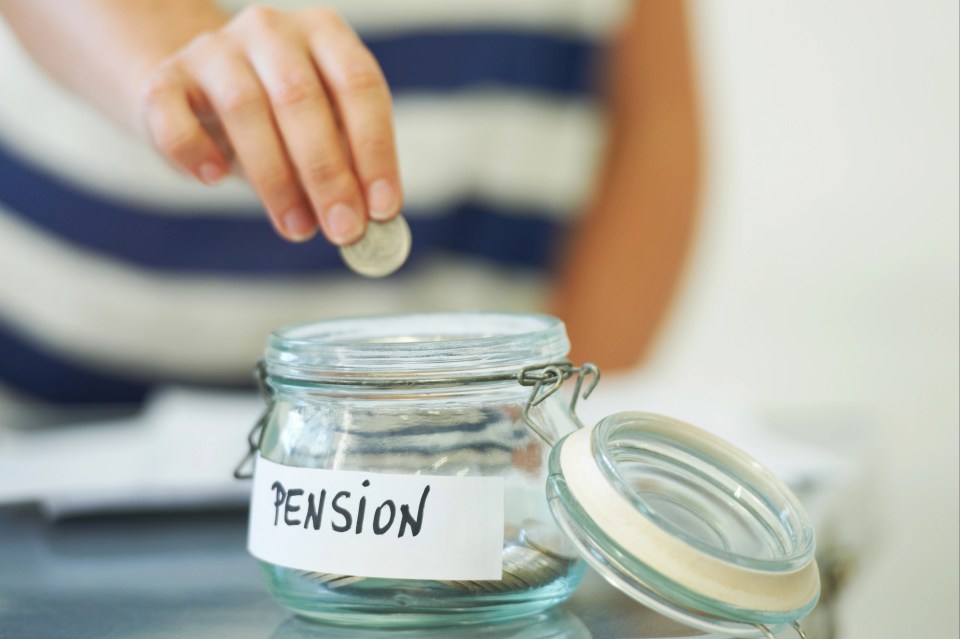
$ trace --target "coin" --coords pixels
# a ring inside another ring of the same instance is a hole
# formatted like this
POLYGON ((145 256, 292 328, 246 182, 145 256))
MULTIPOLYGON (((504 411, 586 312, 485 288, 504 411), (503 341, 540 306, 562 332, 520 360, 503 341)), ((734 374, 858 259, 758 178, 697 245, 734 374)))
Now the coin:
POLYGON ((576 560, 577 554, 572 544, 560 531, 540 520, 534 519, 525 519, 521 524, 521 528, 518 538, 521 543, 551 557, 564 561, 576 560))
POLYGON ((365 235, 355 243, 340 248, 341 257, 348 266, 358 274, 373 278, 387 276, 401 267, 408 257, 412 242, 411 232, 405 219, 401 215, 385 222, 369 221, 365 235))

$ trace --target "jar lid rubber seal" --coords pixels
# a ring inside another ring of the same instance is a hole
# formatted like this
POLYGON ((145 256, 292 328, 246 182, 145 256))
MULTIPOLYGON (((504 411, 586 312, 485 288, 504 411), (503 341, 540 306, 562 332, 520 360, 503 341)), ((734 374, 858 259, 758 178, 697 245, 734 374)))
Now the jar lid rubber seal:
POLYGON ((819 576, 814 555, 814 534, 804 510, 787 486, 744 452, 712 434, 675 419, 650 413, 630 412, 611 415, 592 428, 579 429, 560 440, 552 450, 547 490, 550 507, 555 519, 585 560, 616 588, 653 609, 690 626, 710 632, 740 636, 771 636, 769 628, 795 624, 815 606, 819 596, 819 576))

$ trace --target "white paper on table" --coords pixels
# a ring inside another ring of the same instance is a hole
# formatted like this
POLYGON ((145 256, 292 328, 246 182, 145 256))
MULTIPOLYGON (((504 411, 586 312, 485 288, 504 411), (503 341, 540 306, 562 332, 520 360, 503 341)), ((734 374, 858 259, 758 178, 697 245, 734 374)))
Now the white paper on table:
POLYGON ((233 478, 233 470, 247 452, 247 435, 264 407, 259 397, 252 393, 196 391, 176 388, 162 390, 149 400, 142 413, 132 418, 57 427, 53 429, 0 430, 0 503, 39 502, 48 516, 57 517, 80 513, 154 509, 241 506, 249 501, 250 483, 233 478))

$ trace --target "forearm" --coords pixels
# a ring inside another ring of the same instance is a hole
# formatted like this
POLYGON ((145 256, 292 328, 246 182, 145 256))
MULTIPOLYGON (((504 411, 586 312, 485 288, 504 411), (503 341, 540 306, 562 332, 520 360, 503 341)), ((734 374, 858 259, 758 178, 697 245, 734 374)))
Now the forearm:
POLYGON ((627 369, 643 361, 670 307, 692 240, 696 214, 700 168, 698 119, 683 11, 678 3, 637 3, 638 10, 614 50, 608 106, 611 125, 607 154, 594 197, 580 226, 575 229, 558 285, 554 310, 565 320, 574 346, 573 361, 591 360, 607 370, 627 369))
POLYGON ((618 164, 600 185, 601 196, 596 199, 583 225, 576 230, 569 257, 558 287, 555 311, 566 322, 575 350, 574 361, 589 360, 610 371, 635 366, 645 358, 668 311, 690 247, 695 220, 698 167, 693 141, 686 141, 683 148, 660 149, 653 143, 622 151, 630 158, 618 164))
POLYGON ((211 0, 30 0, 0 0, 0 11, 25 47, 47 72, 65 86, 128 128, 136 127, 136 106, 143 81, 159 62, 199 34, 222 26, 230 17, 211 0))

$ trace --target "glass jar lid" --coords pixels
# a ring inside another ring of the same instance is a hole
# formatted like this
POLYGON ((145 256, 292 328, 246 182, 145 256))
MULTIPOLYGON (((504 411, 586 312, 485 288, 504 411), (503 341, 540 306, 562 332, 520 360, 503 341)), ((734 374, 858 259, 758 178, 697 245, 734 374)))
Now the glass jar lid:
POLYGON ((794 623, 815 607, 819 594, 819 577, 814 555, 814 532, 802 507, 785 484, 748 455, 712 434, 671 418, 648 413, 630 412, 611 415, 592 428, 579 429, 560 440, 552 450, 547 491, 552 514, 582 555, 607 581, 640 602, 683 623, 710 632, 741 636, 773 636, 770 629, 794 623))

